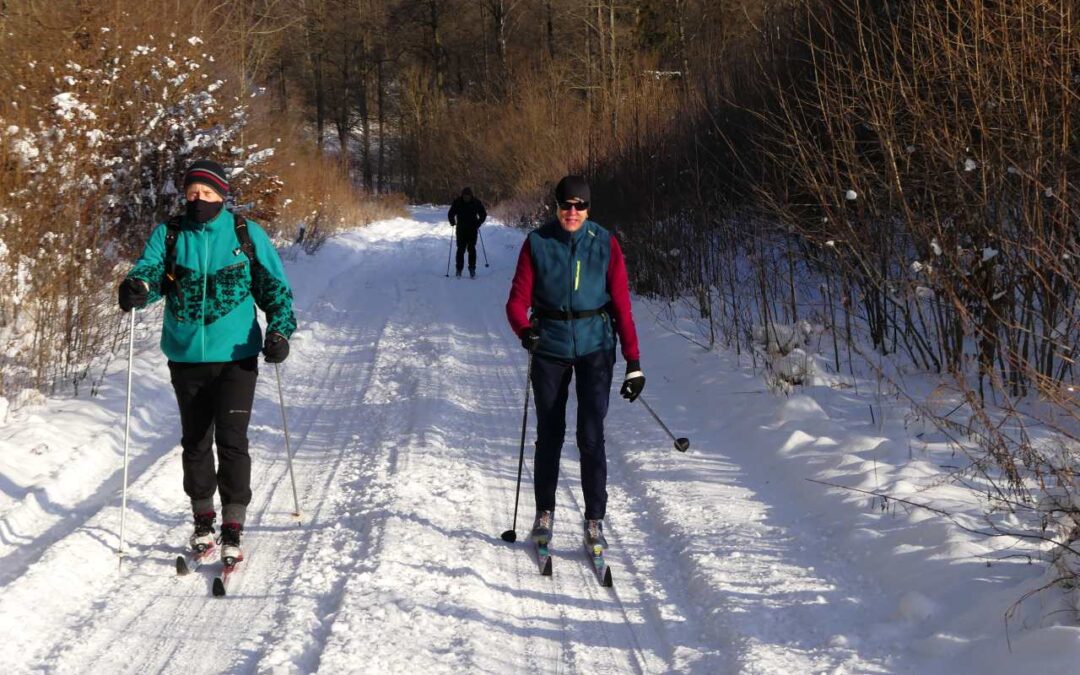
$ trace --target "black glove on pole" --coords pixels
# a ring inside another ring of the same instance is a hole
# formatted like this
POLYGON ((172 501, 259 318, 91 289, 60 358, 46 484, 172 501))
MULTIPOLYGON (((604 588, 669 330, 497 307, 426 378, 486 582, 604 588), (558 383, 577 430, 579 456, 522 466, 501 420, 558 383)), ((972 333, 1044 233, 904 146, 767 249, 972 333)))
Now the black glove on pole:
POLYGON ((640 361, 634 360, 627 363, 625 379, 620 389, 620 394, 630 402, 636 400, 641 393, 645 385, 645 377, 640 368, 640 361))
POLYGON ((277 364, 283 362, 288 357, 289 351, 289 344, 287 339, 279 333, 275 332, 271 332, 266 335, 263 351, 264 356, 267 363, 277 364))
POLYGON ((530 327, 521 333, 520 339, 522 346, 531 354, 535 352, 540 340, 540 335, 538 331, 535 327, 530 327))
POLYGON ((140 279, 130 278, 125 278, 118 287, 118 300, 121 311, 128 312, 140 308, 147 302, 149 294, 149 289, 146 283, 140 279))

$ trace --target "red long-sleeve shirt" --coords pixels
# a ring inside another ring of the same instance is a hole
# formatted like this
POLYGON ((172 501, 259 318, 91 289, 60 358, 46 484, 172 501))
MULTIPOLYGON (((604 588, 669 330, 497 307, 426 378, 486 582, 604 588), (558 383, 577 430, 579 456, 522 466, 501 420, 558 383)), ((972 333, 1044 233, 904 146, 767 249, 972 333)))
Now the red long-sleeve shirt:
MULTIPOLYGON (((639 345, 633 317, 624 255, 616 238, 612 234, 610 242, 610 257, 607 273, 607 289, 612 299, 611 314, 620 343, 623 356, 627 362, 640 360, 639 345)), ((533 287, 535 274, 529 242, 527 238, 520 252, 506 307, 507 316, 513 332, 520 337, 525 329, 530 326, 528 311, 532 304, 533 287)))

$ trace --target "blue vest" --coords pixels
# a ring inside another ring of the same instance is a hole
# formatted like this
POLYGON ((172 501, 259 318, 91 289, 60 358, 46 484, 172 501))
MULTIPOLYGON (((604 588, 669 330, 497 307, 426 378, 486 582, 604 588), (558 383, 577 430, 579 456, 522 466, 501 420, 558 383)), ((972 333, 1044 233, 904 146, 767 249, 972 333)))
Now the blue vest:
POLYGON ((607 287, 607 275, 611 253, 610 232, 588 219, 577 232, 567 233, 555 220, 530 233, 528 238, 534 270, 532 305, 534 316, 538 318, 540 341, 535 353, 560 360, 570 360, 601 350, 613 350, 617 344, 609 311, 611 297, 607 287), (555 311, 569 315, 598 310, 594 315, 578 318, 553 318, 544 315, 555 311))

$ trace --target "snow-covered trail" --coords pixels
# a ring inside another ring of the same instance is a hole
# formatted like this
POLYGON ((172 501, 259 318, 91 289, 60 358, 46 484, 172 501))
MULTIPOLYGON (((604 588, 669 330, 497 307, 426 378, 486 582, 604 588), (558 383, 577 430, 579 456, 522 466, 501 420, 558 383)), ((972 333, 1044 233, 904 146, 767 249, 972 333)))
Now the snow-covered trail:
MULTIPOLYGON (((118 575, 114 556, 119 510, 117 473, 122 426, 106 415, 79 428, 96 429, 113 443, 70 517, 21 515, 28 552, 0 570, 0 624, 8 639, 0 658, 2 672, 403 672, 758 673, 907 671, 889 653, 902 633, 873 628, 881 609, 868 589, 815 531, 802 531, 799 503, 768 487, 769 452, 754 467, 754 443, 784 444, 786 423, 806 419, 799 403, 749 395, 706 406, 702 392, 761 388, 736 369, 704 378, 688 357, 691 345, 652 326, 648 312, 638 311, 650 400, 674 429, 693 438, 693 452, 679 455, 643 409, 614 397, 609 422, 610 503, 607 529, 616 589, 599 588, 580 551, 580 492, 572 433, 566 441, 555 533, 555 577, 540 578, 523 542, 531 519, 531 418, 516 547, 498 539, 512 517, 525 373, 525 356, 506 325, 503 307, 522 233, 494 225, 482 228, 491 265, 476 280, 444 278, 449 235, 441 208, 416 208, 412 217, 374 224, 330 241, 317 255, 288 262, 300 324, 289 359, 281 368, 303 518, 295 522, 273 367, 262 365, 251 437, 254 495, 244 542, 248 558, 225 599, 210 597, 211 566, 179 579, 171 567, 190 530, 180 478, 175 409, 154 327, 141 342, 127 536, 132 554, 118 575)), ((10 513, 17 505, 0 509, 0 545, 12 539, 10 513)), ((105 397, 122 398, 118 374, 105 397)))

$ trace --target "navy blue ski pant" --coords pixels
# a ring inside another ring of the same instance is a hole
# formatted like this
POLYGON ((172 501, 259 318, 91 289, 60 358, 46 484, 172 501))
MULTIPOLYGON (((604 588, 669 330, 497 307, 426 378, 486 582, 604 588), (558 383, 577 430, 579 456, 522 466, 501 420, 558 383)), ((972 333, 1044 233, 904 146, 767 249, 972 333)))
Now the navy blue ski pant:
POLYGON ((615 350, 600 350, 568 362, 537 355, 533 357, 532 383, 537 419, 537 436, 534 466, 536 510, 554 510, 560 458, 566 429, 566 410, 571 379, 576 375, 577 415, 577 444, 580 456, 581 479, 584 498, 586 519, 602 519, 605 515, 607 498, 606 483, 607 474, 604 432, 604 422, 608 409, 615 357, 615 350))

